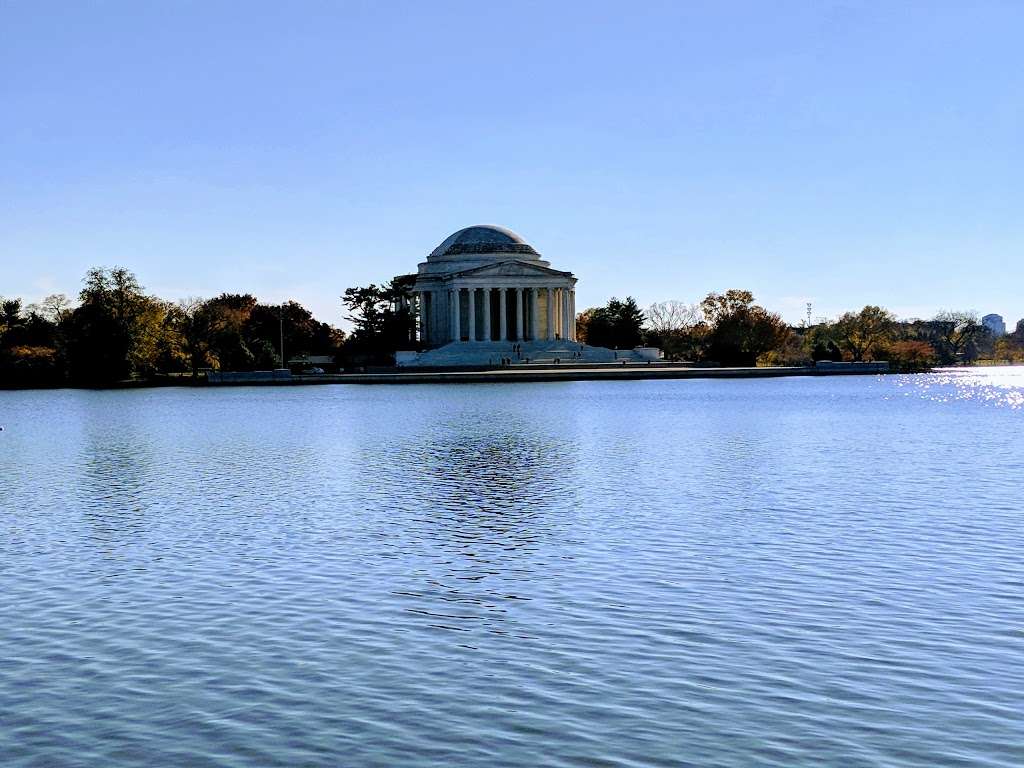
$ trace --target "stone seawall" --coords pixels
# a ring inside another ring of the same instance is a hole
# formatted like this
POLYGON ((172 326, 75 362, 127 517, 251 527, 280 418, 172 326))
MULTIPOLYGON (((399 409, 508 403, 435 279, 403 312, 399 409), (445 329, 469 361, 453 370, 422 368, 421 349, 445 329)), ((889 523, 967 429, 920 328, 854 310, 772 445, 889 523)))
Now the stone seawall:
POLYGON ((549 382, 611 380, 681 379, 712 378, 769 378, 793 376, 876 375, 890 372, 887 363, 851 363, 818 367, 718 368, 659 365, 619 365, 572 367, 566 365, 519 367, 485 370, 392 372, 331 374, 282 378, 222 378, 209 380, 210 386, 257 385, 286 386, 321 384, 436 384, 549 382))

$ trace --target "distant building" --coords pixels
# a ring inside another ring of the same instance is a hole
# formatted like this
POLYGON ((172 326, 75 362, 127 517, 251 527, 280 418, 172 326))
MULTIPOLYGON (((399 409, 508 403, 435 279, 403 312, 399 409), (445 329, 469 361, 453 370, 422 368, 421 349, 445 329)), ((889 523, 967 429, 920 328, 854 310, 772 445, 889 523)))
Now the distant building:
POLYGON ((1006 326, 1003 317, 997 314, 988 314, 982 318, 982 324, 992 335, 997 337, 1006 335, 1006 326))

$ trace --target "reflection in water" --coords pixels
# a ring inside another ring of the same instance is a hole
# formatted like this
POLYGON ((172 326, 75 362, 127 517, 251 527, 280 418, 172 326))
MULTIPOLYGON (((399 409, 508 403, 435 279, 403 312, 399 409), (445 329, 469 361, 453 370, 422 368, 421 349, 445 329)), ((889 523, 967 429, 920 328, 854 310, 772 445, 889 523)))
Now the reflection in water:
MULTIPOLYGON (((365 481, 390 490, 392 503, 400 508, 401 538, 423 548, 423 560, 394 593, 411 614, 424 617, 433 628, 469 633, 501 633, 517 631, 505 625, 508 613, 521 601, 529 600, 527 586, 543 579, 550 568, 563 569, 563 563, 550 555, 572 537, 564 519, 575 503, 575 491, 564 482, 577 462, 570 436, 558 441, 548 431, 513 413, 492 419, 447 419, 441 424, 426 424, 391 442, 385 449, 389 458, 365 481)), ((374 461, 364 448, 364 461, 374 461)))
POLYGON ((76 494, 76 506, 92 530, 92 535, 87 539, 108 557, 117 557, 119 544, 129 544, 145 531, 149 499, 154 498, 154 485, 158 487, 167 479, 151 471, 156 458, 153 454, 154 447, 140 430, 142 426, 127 413, 111 409, 109 400, 86 400, 76 414, 80 417, 81 445, 79 457, 74 466, 79 470, 73 488, 76 494))
POLYGON ((1022 378, 1018 371, 955 371, 930 376, 396 388, 329 388, 0 393, 6 430, 0 437, 0 713, 4 765, 723 765, 1020 765, 1024 679, 1019 662, 1019 628, 1024 619, 1020 475, 1022 378))

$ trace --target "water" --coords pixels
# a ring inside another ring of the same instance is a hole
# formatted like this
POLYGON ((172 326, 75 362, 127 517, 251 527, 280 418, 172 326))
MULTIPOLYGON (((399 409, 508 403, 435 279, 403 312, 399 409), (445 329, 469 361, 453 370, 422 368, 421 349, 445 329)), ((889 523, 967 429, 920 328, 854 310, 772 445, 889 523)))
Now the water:
POLYGON ((5 766, 658 766, 1019 766, 1024 764, 1024 429, 1024 369, 991 369, 906 377, 382 387, 329 387, 198 390, 0 392, 0 713, 0 761, 5 766))

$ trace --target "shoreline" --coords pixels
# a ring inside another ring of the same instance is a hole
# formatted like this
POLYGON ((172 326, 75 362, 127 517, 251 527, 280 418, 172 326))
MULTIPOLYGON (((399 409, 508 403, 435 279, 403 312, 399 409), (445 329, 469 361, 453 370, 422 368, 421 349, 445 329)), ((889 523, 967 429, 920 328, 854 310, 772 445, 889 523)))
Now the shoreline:
POLYGON ((842 366, 805 367, 715 367, 662 364, 634 365, 580 366, 554 365, 466 370, 401 370, 313 375, 296 375, 276 376, 271 372, 250 372, 246 374, 214 373, 215 378, 194 380, 190 377, 172 377, 152 380, 124 381, 93 387, 61 385, 13 388, 0 387, 0 391, 48 390, 57 389, 139 389, 173 387, 207 388, 251 386, 370 385, 527 383, 586 381, 617 381, 695 379, 750 379, 821 376, 882 375, 894 372, 884 363, 847 364, 842 366))
POLYGON ((431 371, 328 374, 256 381, 210 381, 205 385, 210 387, 247 385, 292 386, 341 384, 371 385, 564 382, 573 381, 620 381, 719 378, 773 378, 797 376, 874 375, 889 373, 888 368, 874 365, 854 368, 830 369, 808 367, 726 368, 675 366, 643 366, 578 367, 559 366, 524 368, 513 368, 467 371, 431 371))

